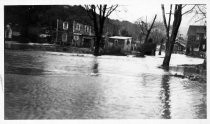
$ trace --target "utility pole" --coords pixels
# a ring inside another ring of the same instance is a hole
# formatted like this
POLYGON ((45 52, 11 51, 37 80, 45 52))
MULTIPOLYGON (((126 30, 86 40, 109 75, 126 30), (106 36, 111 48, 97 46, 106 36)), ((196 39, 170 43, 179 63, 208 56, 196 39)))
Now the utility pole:
POLYGON ((146 30, 148 30, 147 18, 147 15, 146 18, 146 30))
POLYGON ((57 44, 58 36, 58 24, 59 20, 57 18, 57 22, 56 35, 56 42, 57 44))

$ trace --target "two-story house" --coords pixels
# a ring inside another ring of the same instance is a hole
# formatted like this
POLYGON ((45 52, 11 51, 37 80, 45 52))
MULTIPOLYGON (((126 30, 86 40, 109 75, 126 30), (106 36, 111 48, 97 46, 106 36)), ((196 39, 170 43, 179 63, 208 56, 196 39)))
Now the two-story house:
POLYGON ((95 35, 94 36, 94 31, 92 26, 83 24, 75 21, 73 21, 73 34, 72 32, 73 37, 71 45, 72 44, 74 46, 85 47, 89 47, 87 48, 93 47, 94 43, 95 35))
POLYGON ((187 33, 187 38, 188 36, 187 40, 186 55, 193 54, 197 52, 205 52, 206 50, 206 26, 194 25, 190 25, 187 33))
POLYGON ((78 47, 86 47, 88 48, 93 47, 95 37, 93 27, 89 25, 80 23, 81 22, 73 20, 63 21, 59 20, 57 29, 57 34, 55 34, 56 38, 55 37, 55 41, 61 44, 67 44, 78 47))

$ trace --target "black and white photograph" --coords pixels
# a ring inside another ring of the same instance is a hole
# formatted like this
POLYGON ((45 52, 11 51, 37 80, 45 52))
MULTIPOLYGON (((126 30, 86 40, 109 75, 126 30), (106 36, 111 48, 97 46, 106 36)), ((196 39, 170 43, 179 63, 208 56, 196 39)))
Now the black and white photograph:
POLYGON ((104 2, 89 1, 85 2, 58 1, 54 0, 42 3, 41 0, 33 0, 25 3, 17 0, 14 4, 5 0, 2 6, 3 13, 1 17, 3 22, 1 33, 2 38, 1 49, 2 66, 1 83, 3 95, 2 101, 3 105, 3 120, 7 121, 12 120, 103 120, 112 119, 116 120, 127 119, 158 119, 163 120, 184 119, 207 120, 207 26, 207 5, 206 1, 202 2, 184 3, 165 2, 157 1, 131 1, 111 2, 108 0, 104 2))

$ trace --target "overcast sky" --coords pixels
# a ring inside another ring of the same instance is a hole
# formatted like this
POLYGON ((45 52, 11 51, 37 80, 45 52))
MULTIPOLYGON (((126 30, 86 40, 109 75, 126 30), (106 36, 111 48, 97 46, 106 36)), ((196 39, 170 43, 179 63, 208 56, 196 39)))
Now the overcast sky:
MULTIPOLYGON (((151 22, 155 15, 157 13, 157 17, 156 21, 162 21, 161 3, 164 3, 166 12, 169 12, 169 4, 177 2, 175 3, 189 4, 189 3, 193 4, 204 3, 208 3, 207 0, 157 0, 43 0, 15 0, 3 0, 2 5, 8 4, 11 5, 51 5, 75 5, 94 4, 106 4, 110 5, 115 4, 119 4, 118 10, 111 14, 110 18, 115 19, 121 20, 126 20, 131 22, 135 22, 137 19, 141 17, 146 20, 147 17, 147 22, 151 22)), ((196 19, 192 20, 193 14, 189 14, 184 16, 183 17, 180 28, 180 33, 186 35, 187 30, 190 24, 191 25, 203 25, 203 22, 198 23, 196 24, 194 23, 196 19)))
MULTIPOLYGON (((109 18, 116 19, 123 21, 121 20, 126 20, 134 23, 137 19, 141 17, 142 18, 145 20, 147 19, 147 22, 151 22, 156 14, 157 14, 157 18, 156 21, 161 21, 162 23, 162 14, 161 5, 159 2, 158 2, 151 3, 143 3, 134 5, 134 4, 121 5, 118 7, 118 11, 114 12, 109 18)), ((205 23, 201 21, 202 22, 195 23, 198 17, 197 16, 193 17, 195 14, 193 11, 192 13, 185 15, 182 17, 182 21, 180 27, 180 33, 183 33, 181 34, 186 35, 189 25, 202 25, 205 23)), ((183 9, 183 13, 184 12, 192 8, 192 5, 190 5, 183 9)), ((167 4, 166 3, 165 8, 166 13, 169 13, 169 4, 167 4)), ((172 16, 172 21, 173 19, 173 14, 172 16)), ((169 14, 165 15, 168 16, 168 15, 169 14)), ((171 23, 172 24, 173 20, 171 23)))

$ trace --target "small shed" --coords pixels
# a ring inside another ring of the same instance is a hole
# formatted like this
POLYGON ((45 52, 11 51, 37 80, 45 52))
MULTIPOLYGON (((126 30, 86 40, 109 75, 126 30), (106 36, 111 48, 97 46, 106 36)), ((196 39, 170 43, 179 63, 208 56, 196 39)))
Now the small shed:
POLYGON ((184 52, 186 48, 186 42, 183 37, 178 37, 176 40, 175 44, 174 45, 173 52, 176 53, 184 53, 184 52))
POLYGON ((128 37, 118 36, 112 36, 111 38, 110 36, 108 42, 107 47, 110 48, 120 48, 122 52, 130 52, 131 50, 132 37, 128 37))
POLYGON ((177 42, 179 41, 175 42, 173 50, 174 53, 184 53, 184 51, 186 46, 187 45, 182 42, 177 42))

